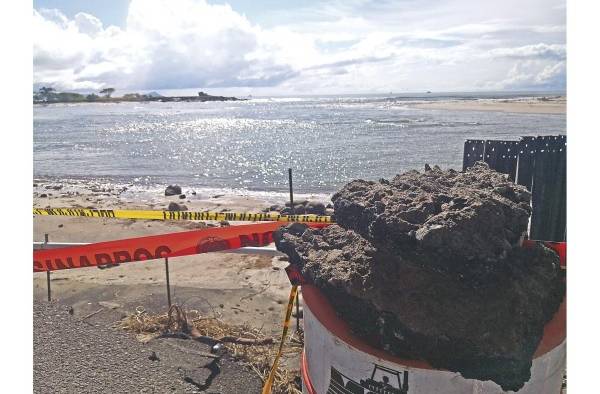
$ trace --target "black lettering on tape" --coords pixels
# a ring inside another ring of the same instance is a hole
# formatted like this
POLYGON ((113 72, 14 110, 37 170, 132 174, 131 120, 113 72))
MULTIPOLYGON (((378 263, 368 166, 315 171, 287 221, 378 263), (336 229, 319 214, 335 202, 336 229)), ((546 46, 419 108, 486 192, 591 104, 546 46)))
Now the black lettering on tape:
POLYGON ((134 261, 147 260, 153 259, 153 256, 151 252, 144 248, 139 248, 134 251, 133 259, 134 261))
POLYGON ((105 253, 98 253, 100 254, 95 254, 96 265, 99 265, 112 264, 113 262, 110 255, 105 253))
MULTIPOLYGON (((55 258, 54 261, 54 265, 56 269, 64 269, 71 268, 63 262, 60 258, 55 258)), ((70 259, 69 257, 67 260, 67 264, 69 263, 68 259, 70 259)), ((70 260, 71 264, 72 264, 72 259, 70 260)))
POLYGON ((161 258, 168 257, 171 252, 171 250, 168 246, 162 245, 160 246, 158 246, 155 251, 155 258, 161 258))
POLYGON ((262 233, 262 245, 264 246, 269 244, 273 242, 273 232, 269 231, 270 232, 266 232, 262 233))
POLYGON ((127 251, 118 251, 113 253, 114 257, 115 263, 124 263, 132 261, 130 253, 127 251))
POLYGON ((89 260, 86 255, 81 255, 79 258, 79 266, 82 267, 87 267, 92 266, 91 262, 89 260))
POLYGON ((254 233, 253 233, 249 235, 240 235, 239 238, 240 239, 241 247, 252 246, 260 246, 259 235, 260 234, 254 233))

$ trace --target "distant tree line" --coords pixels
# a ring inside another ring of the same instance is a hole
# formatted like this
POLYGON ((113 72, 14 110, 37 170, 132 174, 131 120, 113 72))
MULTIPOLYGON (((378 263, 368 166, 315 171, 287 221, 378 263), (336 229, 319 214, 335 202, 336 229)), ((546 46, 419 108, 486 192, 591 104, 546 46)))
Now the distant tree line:
POLYGON ((201 102, 208 101, 230 101, 241 100, 235 97, 213 96, 202 91, 198 92, 198 96, 163 96, 155 92, 146 94, 134 93, 127 93, 120 97, 111 97, 116 88, 108 87, 104 88, 98 91, 98 93, 83 94, 71 92, 57 92, 54 88, 43 86, 38 91, 33 93, 33 102, 42 104, 45 103, 68 103, 91 102, 109 102, 132 101, 136 102, 149 101, 175 102, 182 101, 197 101, 201 102))
MULTIPOLYGON (((110 101, 115 100, 110 96, 114 93, 115 88, 110 87, 102 89, 98 92, 99 94, 92 93, 88 95, 71 92, 59 92, 51 87, 41 87, 38 91, 33 93, 33 101, 41 103, 44 102, 83 102, 110 101)), ((149 96, 137 93, 127 93, 117 100, 122 101, 140 101, 149 98, 149 96)))

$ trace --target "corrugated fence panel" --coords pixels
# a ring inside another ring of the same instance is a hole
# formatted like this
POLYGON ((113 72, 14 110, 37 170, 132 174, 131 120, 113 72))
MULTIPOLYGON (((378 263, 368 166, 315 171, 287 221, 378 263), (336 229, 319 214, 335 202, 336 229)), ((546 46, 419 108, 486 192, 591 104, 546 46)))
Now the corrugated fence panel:
POLYGON ((465 141, 465 148, 463 158, 463 171, 477 161, 484 160, 492 169, 509 175, 510 179, 528 188, 532 193, 532 214, 529 238, 550 241, 566 241, 566 136, 561 136, 524 137, 519 141, 469 140, 465 141))
POLYGON ((536 148, 532 192, 532 206, 533 210, 531 219, 530 238, 551 241, 564 241, 566 228, 566 136, 546 136, 536 138, 536 148))
POLYGON ((500 141, 488 140, 485 142, 484 157, 485 155, 484 161, 493 169, 497 171, 509 175, 510 180, 514 181, 516 172, 518 153, 519 141, 500 141))
POLYGON ((463 162, 463 171, 467 168, 471 167, 475 162, 483 160, 483 157, 485 142, 484 140, 466 140, 464 145, 463 162))
POLYGON ((533 173, 535 152, 537 148, 536 137, 523 137, 519 144, 518 165, 516 178, 519 185, 526 186, 529 191, 531 191, 533 177, 533 173))

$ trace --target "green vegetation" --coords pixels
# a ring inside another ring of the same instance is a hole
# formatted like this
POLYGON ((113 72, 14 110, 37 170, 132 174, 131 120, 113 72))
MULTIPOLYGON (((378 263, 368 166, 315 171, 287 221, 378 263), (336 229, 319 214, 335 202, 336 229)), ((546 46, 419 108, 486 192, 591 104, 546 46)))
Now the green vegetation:
POLYGON ((34 102, 82 102, 86 101, 86 96, 77 93, 63 92, 57 92, 54 88, 48 87, 41 87, 38 92, 33 95, 34 102))
POLYGON ((231 101, 240 100, 234 97, 213 96, 203 92, 199 92, 197 96, 166 97, 154 92, 148 94, 132 93, 125 94, 121 97, 110 97, 115 92, 115 88, 110 87, 101 89, 98 93, 83 94, 71 92, 57 92, 53 87, 41 87, 38 91, 33 93, 33 104, 64 103, 99 102, 119 102, 126 101, 135 102, 158 101, 162 102, 197 101, 201 102, 208 101, 231 101))
POLYGON ((54 103, 63 102, 61 103, 70 102, 80 102, 97 101, 101 97, 95 94, 84 95, 78 93, 70 92, 57 92, 54 88, 48 87, 41 87, 38 92, 34 92, 33 97, 34 103, 54 103))
POLYGON ((126 94, 125 94, 121 97, 125 100, 138 100, 143 98, 145 96, 138 93, 128 93, 126 94))
POLYGON ((57 92, 53 87, 41 87, 38 91, 33 93, 33 103, 67 103, 90 102, 108 102, 132 100, 137 101, 143 100, 144 96, 137 93, 126 95, 122 98, 115 99, 111 97, 115 90, 114 88, 105 88, 99 91, 99 94, 93 93, 87 95, 71 92, 57 92))

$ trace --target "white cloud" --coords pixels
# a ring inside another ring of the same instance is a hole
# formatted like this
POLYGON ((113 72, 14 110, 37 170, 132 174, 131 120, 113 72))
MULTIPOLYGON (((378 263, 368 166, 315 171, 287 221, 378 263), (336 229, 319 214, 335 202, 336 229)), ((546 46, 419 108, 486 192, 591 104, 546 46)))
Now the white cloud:
POLYGON ((511 48, 499 48, 489 51, 489 55, 493 57, 502 57, 524 59, 530 59, 535 58, 564 60, 566 57, 566 46, 556 44, 550 45, 542 43, 511 48))
POLYGON ((262 40, 263 31, 227 6, 210 5, 203 1, 184 0, 176 3, 158 0, 133 1, 130 6, 126 29, 122 30, 113 26, 105 29, 97 18, 83 13, 78 13, 72 21, 55 11, 34 12, 35 41, 34 46, 34 82, 55 84, 64 88, 100 87, 107 84, 125 88, 159 89, 164 88, 181 88, 197 86, 235 86, 239 84, 268 84, 293 71, 288 63, 278 62, 274 56, 279 48, 268 48, 269 42, 268 37, 262 40))
POLYGON ((120 90, 206 88, 212 92, 241 90, 258 94, 321 93, 376 91, 466 90, 478 87, 527 88, 534 86, 542 88, 564 87, 564 8, 544 7, 542 2, 534 0, 494 4, 494 9, 487 12, 470 0, 410 2, 372 2, 364 0, 349 2, 323 2, 311 9, 299 10, 293 15, 280 15, 281 24, 267 28, 257 25, 227 5, 212 5, 203 0, 131 0, 125 27, 106 26, 93 15, 78 13, 71 20, 56 10, 34 10, 34 84, 52 84, 59 89, 97 89, 111 85, 120 90))
POLYGON ((509 71, 507 77, 503 80, 489 87, 497 89, 512 89, 516 88, 531 89, 564 89, 566 82, 566 61, 562 61, 555 63, 542 60, 527 60, 517 62, 509 71))
POLYGON ((79 32, 93 37, 102 32, 103 30, 102 22, 94 16, 86 13, 81 12, 76 14, 74 18, 75 25, 76 25, 79 32))

